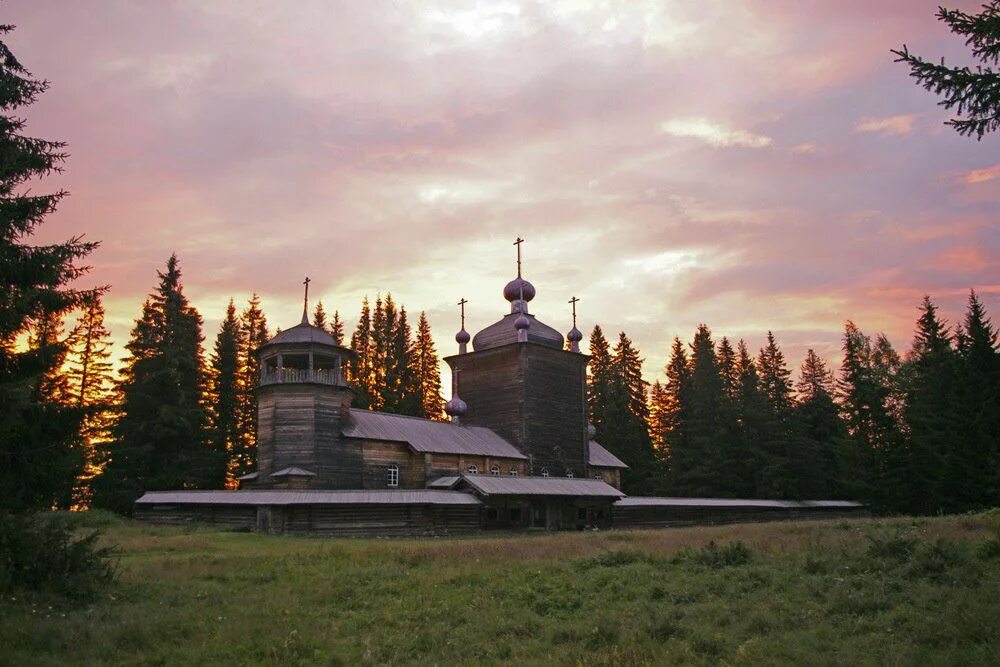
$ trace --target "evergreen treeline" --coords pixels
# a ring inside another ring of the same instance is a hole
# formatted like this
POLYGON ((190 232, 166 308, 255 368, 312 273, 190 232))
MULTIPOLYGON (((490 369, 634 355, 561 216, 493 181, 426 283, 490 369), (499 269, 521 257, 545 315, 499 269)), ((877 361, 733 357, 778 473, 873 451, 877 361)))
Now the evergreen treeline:
POLYGON ((663 385, 655 382, 648 392, 649 406, 639 399, 645 390, 639 355, 623 332, 613 351, 599 326, 591 334, 590 414, 600 442, 633 467, 622 478, 627 493, 658 493, 685 496, 778 498, 794 499, 847 498, 867 500, 875 510, 921 514, 964 511, 1000 504, 1000 358, 996 333, 977 295, 972 292, 964 321, 953 329, 941 321, 929 297, 923 300, 911 349, 901 358, 883 334, 872 339, 848 321, 843 335, 843 360, 837 374, 810 349, 795 381, 773 333, 768 333, 765 346, 753 356, 742 339, 734 346, 725 336, 716 342, 708 326, 699 325, 690 344, 674 339, 663 385))

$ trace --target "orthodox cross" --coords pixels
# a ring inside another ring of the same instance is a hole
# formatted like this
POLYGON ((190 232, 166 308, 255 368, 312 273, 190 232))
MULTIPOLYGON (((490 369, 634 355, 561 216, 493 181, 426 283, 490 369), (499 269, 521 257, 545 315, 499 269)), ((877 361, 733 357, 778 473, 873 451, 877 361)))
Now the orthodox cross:
POLYGON ((306 277, 303 283, 305 287, 304 301, 303 318, 303 322, 308 323, 308 293, 309 283, 311 282, 310 278, 306 277))
POLYGON ((516 241, 512 244, 517 247, 517 275, 519 279, 521 276, 521 245, 524 241, 524 239, 517 237, 516 241))
POLYGON ((569 302, 572 306, 573 327, 575 328, 577 323, 576 318, 577 317, 576 312, 576 304, 579 300, 577 297, 573 296, 569 302))
POLYGON ((464 297, 456 304, 460 306, 461 312, 461 328, 464 329, 464 317, 465 319, 464 307, 468 302, 464 297))

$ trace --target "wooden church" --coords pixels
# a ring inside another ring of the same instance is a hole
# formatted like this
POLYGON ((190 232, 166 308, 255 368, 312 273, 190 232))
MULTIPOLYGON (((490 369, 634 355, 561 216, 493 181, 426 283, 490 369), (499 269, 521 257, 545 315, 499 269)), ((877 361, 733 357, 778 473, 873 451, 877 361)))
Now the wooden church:
POLYGON ((649 525, 779 516, 844 516, 861 510, 855 503, 820 501, 808 504, 785 501, 718 501, 691 499, 626 498, 620 489, 620 472, 628 466, 598 443, 586 409, 587 356, 581 353, 573 298, 573 325, 566 337, 528 312, 536 288, 521 276, 520 242, 518 238, 518 275, 502 289, 510 312, 472 337, 465 329, 462 299, 462 326, 456 337, 458 353, 445 359, 453 373, 453 392, 445 410, 451 421, 443 422, 353 408, 353 393, 343 370, 355 353, 308 322, 308 290, 301 323, 277 334, 257 351, 261 372, 257 389, 258 435, 257 471, 240 479, 240 491, 149 491, 135 503, 136 518, 169 523, 200 521, 252 528, 263 532, 341 535, 393 535, 442 534, 488 529, 584 529, 636 524, 649 525))

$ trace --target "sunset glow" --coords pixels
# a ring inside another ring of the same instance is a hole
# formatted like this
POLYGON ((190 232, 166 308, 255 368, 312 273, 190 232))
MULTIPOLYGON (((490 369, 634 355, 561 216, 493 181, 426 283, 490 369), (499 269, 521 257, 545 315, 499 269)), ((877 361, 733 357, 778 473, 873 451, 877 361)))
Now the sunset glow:
MULTIPOLYGON (((931 293, 949 322, 956 322, 972 287, 992 313, 1000 306, 1000 173, 996 137, 970 141, 941 125, 949 117, 888 53, 898 46, 964 63, 963 44, 933 19, 936 2, 648 2, 349 3, 179 2, 111 3, 7 0, 4 21, 18 25, 8 42, 25 66, 52 86, 26 113, 30 135, 69 142, 67 170, 34 187, 72 193, 39 231, 38 243, 80 235, 102 241, 87 282, 113 286, 105 301, 119 356, 142 303, 171 251, 179 255, 187 294, 204 318, 206 339, 213 338, 228 301, 259 293, 272 330, 299 321, 302 277, 312 277, 311 294, 354 327, 362 297, 389 292, 412 312, 427 311, 442 355, 455 351, 459 297, 469 298, 467 328, 474 333, 507 311, 500 290, 515 272, 512 239, 524 236, 525 274, 539 290, 531 311, 564 333, 570 328, 569 297, 579 295, 580 330, 628 331, 645 358, 647 379, 660 378, 673 336, 689 340, 698 323, 709 323, 717 337, 745 338, 754 350, 772 329, 795 368, 809 346, 837 365, 844 321, 852 318, 864 331, 884 331, 905 350, 922 294, 931 293)), ((982 3, 974 0, 950 4, 971 11, 982 3)))

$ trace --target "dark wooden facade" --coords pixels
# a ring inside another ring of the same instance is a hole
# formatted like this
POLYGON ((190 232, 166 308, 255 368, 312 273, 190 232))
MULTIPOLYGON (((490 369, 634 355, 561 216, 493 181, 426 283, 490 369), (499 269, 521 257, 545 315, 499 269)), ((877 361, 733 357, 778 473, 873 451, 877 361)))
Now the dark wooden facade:
POLYGON ((566 476, 569 472, 578 477, 587 476, 587 418, 585 396, 587 356, 532 342, 522 342, 445 358, 453 371, 458 370, 457 392, 469 406, 462 423, 489 428, 514 444, 530 459, 529 474, 540 475, 544 469, 552 476, 566 476))

